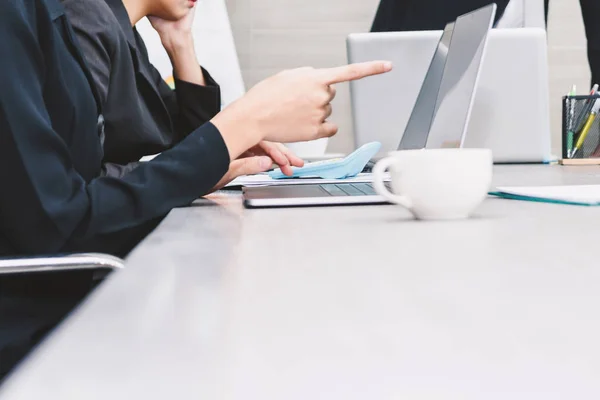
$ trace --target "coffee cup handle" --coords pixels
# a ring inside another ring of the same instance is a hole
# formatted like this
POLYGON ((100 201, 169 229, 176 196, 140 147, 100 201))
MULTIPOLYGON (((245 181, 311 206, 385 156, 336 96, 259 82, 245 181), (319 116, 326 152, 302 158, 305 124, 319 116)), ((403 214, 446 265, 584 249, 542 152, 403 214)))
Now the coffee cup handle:
POLYGON ((385 178, 385 174, 389 167, 395 163, 396 159, 392 157, 388 157, 383 159, 377 163, 373 169, 373 186, 376 192, 390 202, 400 205, 410 210, 412 207, 412 201, 408 197, 395 194, 389 191, 384 184, 385 178))

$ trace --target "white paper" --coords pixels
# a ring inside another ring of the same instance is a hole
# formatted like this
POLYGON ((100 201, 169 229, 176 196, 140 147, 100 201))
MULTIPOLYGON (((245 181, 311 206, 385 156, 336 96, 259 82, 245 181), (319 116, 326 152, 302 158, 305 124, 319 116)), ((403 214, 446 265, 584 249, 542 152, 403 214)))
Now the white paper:
MULTIPOLYGON (((225 188, 235 186, 244 186, 248 187, 255 186, 293 185, 296 184, 317 184, 340 183, 371 183, 373 180, 373 175, 370 173, 364 173, 352 178, 338 179, 324 179, 316 177, 312 178, 308 177, 304 178, 288 179, 272 179, 266 174, 251 175, 239 177, 230 182, 225 188)), ((386 180, 389 180, 389 173, 386 177, 386 180)))
POLYGON ((518 196, 522 196, 538 198, 556 201, 561 201, 593 205, 600 204, 600 185, 577 185, 573 186, 553 186, 531 187, 498 187, 497 191, 508 194, 518 196))

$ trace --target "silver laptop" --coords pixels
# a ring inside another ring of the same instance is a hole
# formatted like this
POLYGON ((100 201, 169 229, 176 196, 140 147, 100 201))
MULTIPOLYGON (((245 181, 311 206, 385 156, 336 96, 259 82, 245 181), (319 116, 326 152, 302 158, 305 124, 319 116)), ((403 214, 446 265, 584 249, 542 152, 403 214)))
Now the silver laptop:
MULTIPOLYGON (((460 17, 453 23, 448 24, 438 42, 437 48, 430 59, 428 68, 416 101, 412 108, 410 120, 397 148, 402 149, 428 148, 460 147, 464 142, 476 88, 486 47, 488 34, 491 28, 496 10, 496 5, 492 4, 460 17)), ((244 205, 249 208, 302 206, 381 204, 386 201, 375 193, 370 183, 335 183, 331 184, 308 184, 254 187, 243 188, 244 205)), ((376 79, 381 77, 373 77, 367 79, 376 79)))
MULTIPOLYGON (((495 29, 490 31, 488 43, 465 140, 464 147, 491 148, 496 163, 535 163, 546 162, 552 160, 551 147, 546 31, 540 28, 521 28, 517 29, 495 29)), ((427 66, 439 43, 441 31, 422 32, 396 32, 351 34, 347 41, 349 62, 389 59, 394 63, 394 70, 375 79, 367 79, 351 83, 352 104, 355 141, 357 148, 366 142, 377 141, 382 142, 381 156, 397 148, 400 141, 399 133, 413 122, 410 111, 418 96, 427 71, 427 66)))

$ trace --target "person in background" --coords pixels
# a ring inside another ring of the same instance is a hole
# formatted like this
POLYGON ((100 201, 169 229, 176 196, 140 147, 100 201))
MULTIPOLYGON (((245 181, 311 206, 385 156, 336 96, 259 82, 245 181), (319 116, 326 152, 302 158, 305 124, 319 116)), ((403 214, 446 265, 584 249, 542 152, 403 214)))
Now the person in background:
POLYGON ((510 0, 497 0, 493 1, 487 0, 381 0, 380 4, 373 22, 371 32, 406 31, 443 30, 447 23, 456 20, 459 16, 485 6, 493 2, 497 4, 496 22, 500 19, 510 0))
MULTIPOLYGON (((91 72, 93 81, 97 89, 105 125, 104 158, 103 174, 114 176, 122 176, 137 166, 140 158, 165 151, 181 141, 190 133, 216 115, 221 110, 221 99, 219 86, 205 69, 198 64, 191 32, 196 2, 191 0, 61 0, 91 72), (147 16, 158 33, 173 66, 175 90, 171 90, 156 68, 150 63, 146 46, 134 26, 141 19, 147 16)), ((291 166, 302 166, 303 162, 283 145, 262 141, 252 154, 268 155, 281 167, 284 173, 291 173, 291 166)), ((264 172, 262 167, 250 159, 233 161, 230 172, 231 176, 264 172)))
MULTIPOLYGON (((600 27, 598 24, 598 19, 600 16, 600 1, 596 0, 579 0, 581 8, 585 29, 587 41, 587 50, 588 60, 591 72, 591 85, 598 83, 600 83, 600 27)), ((544 0, 545 6, 545 14, 546 24, 548 21, 548 16, 550 0, 544 0)))
MULTIPOLYGON (((3 189, 0 198, 0 256, 25 256, 74 252, 102 252, 124 257, 172 208, 190 204, 193 200, 210 192, 227 180, 231 162, 238 159, 264 141, 283 142, 307 141, 334 135, 338 128, 327 120, 332 113, 331 102, 335 95, 334 84, 390 71, 391 63, 373 62, 328 69, 301 68, 280 73, 259 83, 246 94, 149 162, 142 163, 120 177, 103 174, 103 146, 102 99, 61 4, 58 0, 5 0, 0 15, 0 70, 3 76, 3 85, 0 91, 0 185, 3 189)), ((94 284, 92 271, 40 275, 0 275, 0 380, 86 295, 94 284)), ((249 157, 266 168, 273 162, 269 156, 249 157)))
MULTIPOLYGON (((458 16, 486 5, 493 1, 487 0, 381 0, 371 30, 373 32, 404 31, 442 30, 447 22, 455 20, 458 16)), ((596 21, 600 15, 600 0, 579 0, 582 12, 587 40, 587 53, 592 76, 592 84, 600 83, 600 24, 596 21)), ((494 0, 498 7, 496 15, 496 22, 502 17, 507 6, 511 0, 494 0)), ((548 20, 548 13, 550 0, 544 0, 546 23, 548 20)))

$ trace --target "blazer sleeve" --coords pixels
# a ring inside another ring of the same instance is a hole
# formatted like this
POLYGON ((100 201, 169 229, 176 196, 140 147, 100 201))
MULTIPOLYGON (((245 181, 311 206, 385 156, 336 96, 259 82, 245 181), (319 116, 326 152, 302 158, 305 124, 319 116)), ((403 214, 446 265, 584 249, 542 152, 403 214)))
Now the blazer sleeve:
MULTIPOLYGON (((48 72, 37 37, 35 17, 28 16, 10 0, 0 14, 0 60, 4 81, 0 96, 0 182, 3 192, 0 198, 0 226, 13 247, 23 253, 51 253, 60 251, 73 239, 87 240, 97 236, 116 235, 121 231, 144 224, 169 212, 172 208, 188 204, 211 189, 226 172, 229 164, 228 151, 219 130, 208 122, 194 131, 176 147, 163 153, 152 161, 139 166, 122 178, 100 177, 86 181, 74 168, 67 143, 55 131, 43 97, 43 83, 48 72)), ((70 132, 73 137, 84 132, 70 132)), ((87 140, 83 135, 77 140, 87 140)))
MULTIPOLYGON (((201 125, 210 120, 221 111, 221 94, 220 87, 204 67, 202 70, 206 84, 205 86, 195 84, 180 80, 174 77, 175 89, 171 89, 164 80, 158 70, 150 64, 146 48, 142 45, 139 50, 142 54, 143 59, 148 63, 153 76, 153 80, 163 101, 166 105, 174 125, 176 136, 176 142, 181 140, 196 128, 201 125)), ((139 43, 143 43, 140 37, 139 43)))
POLYGON ((180 80, 175 77, 174 82, 178 108, 178 116, 176 120, 176 130, 180 138, 182 138, 198 126, 211 119, 221 111, 221 94, 219 86, 206 69, 201 68, 207 85, 203 86, 180 80))

